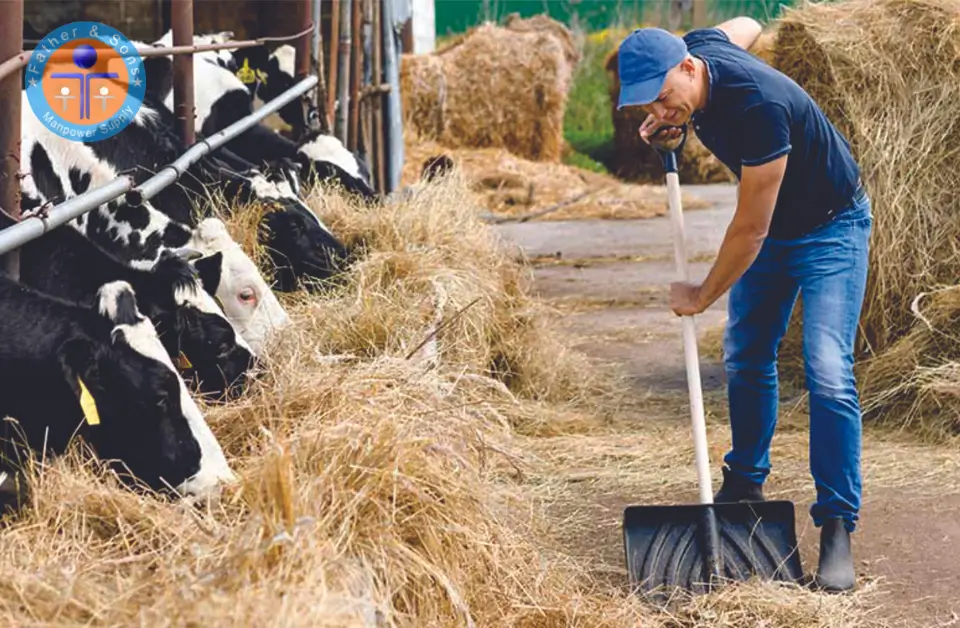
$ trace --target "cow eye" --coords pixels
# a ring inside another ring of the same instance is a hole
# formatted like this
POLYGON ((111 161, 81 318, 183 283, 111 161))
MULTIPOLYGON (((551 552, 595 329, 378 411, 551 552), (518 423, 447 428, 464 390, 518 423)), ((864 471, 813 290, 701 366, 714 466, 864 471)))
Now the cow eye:
POLYGON ((245 304, 255 304, 257 299, 255 291, 251 288, 245 288, 239 292, 238 297, 241 302, 245 304))

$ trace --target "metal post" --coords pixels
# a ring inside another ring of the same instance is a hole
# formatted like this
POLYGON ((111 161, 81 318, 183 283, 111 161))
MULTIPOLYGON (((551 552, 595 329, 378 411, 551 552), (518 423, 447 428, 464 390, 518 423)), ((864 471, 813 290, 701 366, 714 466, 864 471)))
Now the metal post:
POLYGON ((401 104, 399 89, 399 62, 397 49, 396 20, 396 12, 393 0, 383 0, 382 17, 383 57, 386 82, 390 85, 390 90, 386 97, 385 116, 387 136, 385 144, 386 162, 385 193, 389 194, 398 188, 404 159, 404 150, 402 134, 401 104))
MULTIPOLYGON (((312 59, 311 48, 312 38, 314 30, 312 24, 312 0, 299 0, 299 9, 300 25, 299 30, 309 29, 304 35, 295 42, 295 80, 299 81, 311 74, 311 63, 312 59)), ((298 130, 300 135, 296 139, 308 132, 310 112, 315 109, 316 97, 315 91, 312 96, 301 97, 300 103, 303 113, 303 118, 307 123, 306 127, 298 130)))
MULTIPOLYGON (((371 147, 373 164, 372 173, 376 185, 376 189, 379 193, 384 194, 384 135, 382 114, 384 99, 382 92, 372 96, 373 126, 371 147)), ((372 85, 378 86, 383 84, 382 62, 381 11, 381 0, 373 0, 372 64, 372 85)))
POLYGON ((338 84, 337 80, 339 61, 339 24, 340 22, 339 11, 340 0, 331 0, 331 6, 330 21, 331 25, 328 81, 327 104, 327 111, 330 118, 330 124, 331 128, 335 127, 334 121, 336 109, 336 101, 338 94, 338 84))
POLYGON ((335 133, 343 144, 347 145, 349 94, 349 86, 350 82, 349 65, 351 49, 352 0, 340 0, 339 49, 337 88, 338 102, 336 110, 336 116, 335 133))
MULTIPOLYGON (((0 164, 0 207, 15 219, 20 217, 20 174, 22 70, 18 69, 0 81, 0 164)), ((20 54, 22 49, 23 9, 23 0, 8 3, 0 22, 0 59, 7 59, 20 54)), ((4 274, 13 279, 19 279, 19 255, 14 250, 3 258, 4 274)))
POLYGON ((327 108, 327 89, 325 78, 325 68, 323 46, 321 6, 321 0, 312 0, 312 12, 313 27, 312 42, 313 66, 318 79, 318 85, 315 94, 314 102, 318 118, 317 123, 322 132, 329 133, 332 127, 327 108))
MULTIPOLYGON (((194 89, 193 55, 188 53, 174 56, 173 62, 174 100, 174 113, 178 120, 179 133, 185 144, 189 146, 195 142, 194 89)), ((184 46, 193 44, 194 27, 192 0, 171 0, 171 17, 174 46, 184 46)))
POLYGON ((347 148, 352 151, 359 149, 359 133, 360 93, 362 66, 362 43, 363 35, 362 30, 363 0, 353 0, 352 17, 352 33, 350 82, 349 111, 349 127, 347 148))

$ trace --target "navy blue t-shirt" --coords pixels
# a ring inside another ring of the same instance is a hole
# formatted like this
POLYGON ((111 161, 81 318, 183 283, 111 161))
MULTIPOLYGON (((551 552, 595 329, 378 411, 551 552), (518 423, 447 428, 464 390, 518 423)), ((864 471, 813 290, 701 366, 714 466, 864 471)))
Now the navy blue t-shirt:
POLYGON ((826 222, 851 202, 857 190, 860 173, 847 141, 805 91, 791 79, 763 62, 731 41, 722 30, 715 28, 692 30, 684 36, 689 52, 705 62, 709 71, 709 93, 707 107, 692 117, 693 130, 704 145, 740 179, 742 166, 761 165, 785 154, 789 154, 769 233, 770 237, 786 239, 800 236, 826 222))

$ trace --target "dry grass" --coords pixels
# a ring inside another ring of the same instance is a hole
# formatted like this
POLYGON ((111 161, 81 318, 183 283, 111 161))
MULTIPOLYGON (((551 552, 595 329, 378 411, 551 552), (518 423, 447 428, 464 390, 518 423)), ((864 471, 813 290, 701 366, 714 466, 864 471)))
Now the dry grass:
MULTIPOLYGON (((779 25, 774 54, 776 66, 804 87, 850 140, 873 203, 875 217, 869 276, 857 352, 862 357, 881 354, 907 332, 914 321, 908 306, 916 295, 935 286, 956 281, 960 220, 955 190, 960 164, 956 138, 960 132, 960 64, 960 4, 955 0, 847 0, 836 3, 806 4, 786 12, 779 25)), ((785 343, 799 345, 801 329, 793 324, 785 343)), ((793 321, 799 321, 799 307, 793 321)))
POLYGON ((917 318, 912 329, 878 357, 861 364, 861 378, 864 382, 862 395, 865 415, 877 423, 911 431, 936 442, 956 441, 960 430, 960 339, 957 332, 960 312, 960 288, 948 287, 918 299, 916 305, 917 318))
MULTIPOLYGON (((349 241, 365 243, 369 255, 349 272, 344 285, 326 296, 293 295, 287 298, 295 325, 271 345, 261 378, 241 400, 205 412, 241 480, 218 504, 201 509, 156 500, 121 489, 112 477, 72 454, 29 474, 34 490, 33 506, 7 524, 1 549, 4 567, 0 615, 2 625, 316 626, 732 626, 762 622, 771 626, 834 626, 862 619, 863 595, 825 598, 805 591, 752 584, 656 611, 600 577, 561 549, 556 537, 562 524, 546 517, 538 479, 562 474, 564 454, 539 455, 531 443, 567 442, 584 451, 571 435, 599 434, 611 426, 601 413, 620 400, 618 381, 571 349, 572 340, 555 332, 547 312, 527 295, 524 273, 476 217, 478 200, 459 176, 423 188, 404 203, 376 209, 353 206, 335 194, 311 200, 324 219, 349 241), (441 319, 450 322, 431 343, 422 344, 441 319)), ((640 461, 654 455, 660 465, 681 456, 682 439, 673 438, 636 451, 640 461)), ((249 228, 250 218, 237 217, 229 222, 233 232, 249 228)))
MULTIPOLYGON (((537 217, 538 220, 605 219, 641 219, 664 215, 668 210, 665 186, 661 185, 645 185, 626 183, 610 176, 588 171, 566 164, 537 162, 520 158, 503 149, 447 149, 434 142, 409 143, 405 148, 405 164, 402 181, 406 185, 414 185, 419 178, 421 166, 427 158, 441 154, 449 154, 463 172, 473 191, 482 196, 486 210, 500 217, 518 217, 552 208, 561 203, 564 207, 537 217)), ((710 206, 707 202, 687 192, 682 192, 683 209, 696 209, 710 206)))
POLYGON ((448 147, 503 148, 518 156, 537 161, 559 161, 563 146, 563 120, 573 71, 580 58, 579 50, 565 27, 543 15, 529 20, 514 19, 502 27, 489 23, 481 25, 441 50, 423 55, 403 55, 401 59, 401 91, 403 103, 405 133, 418 140, 436 140, 448 147))

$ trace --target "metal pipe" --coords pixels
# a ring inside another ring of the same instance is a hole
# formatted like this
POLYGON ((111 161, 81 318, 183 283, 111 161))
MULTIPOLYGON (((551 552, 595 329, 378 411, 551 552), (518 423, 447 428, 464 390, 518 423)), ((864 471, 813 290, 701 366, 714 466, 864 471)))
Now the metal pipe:
POLYGON ((16 224, 0 231, 0 254, 4 254, 18 248, 48 231, 90 211, 131 189, 135 183, 130 176, 122 176, 103 185, 72 198, 49 210, 45 218, 35 215, 29 215, 16 224))
MULTIPOLYGON (((149 46, 136 48, 138 53, 142 58, 185 54, 189 53, 246 48, 259 46, 272 41, 287 41, 296 39, 303 36, 303 31, 290 36, 276 37, 263 37, 253 40, 246 40, 232 41, 214 44, 186 45, 182 46, 160 47, 149 46)), ((0 80, 11 73, 28 65, 32 50, 20 52, 0 64, 0 80)), ((59 50, 52 53, 55 55, 59 50)))
POLYGON ((393 0, 383 0, 382 20, 384 69, 386 81, 391 88, 387 96, 384 110, 387 132, 385 151, 387 158, 386 162, 385 193, 389 194, 399 187, 401 172, 404 159, 404 149, 402 135, 401 105, 399 87, 399 76, 396 28, 396 14, 393 0))
MULTIPOLYGON (((373 117, 372 146, 373 176, 376 185, 376 189, 380 194, 384 194, 384 131, 382 115, 382 111, 385 100, 383 94, 379 93, 370 97, 373 102, 373 117)), ((372 49, 373 85, 379 85, 383 83, 382 61, 381 12, 381 0, 374 0, 372 49)))
MULTIPOLYGON (((307 31, 294 45, 295 51, 295 62, 294 79, 298 81, 311 74, 312 57, 311 48, 312 34, 314 30, 312 20, 312 0, 299 0, 301 29, 307 31)), ((316 108, 316 90, 312 94, 301 99, 300 105, 302 117, 306 124, 304 128, 295 129, 297 140, 309 131, 309 120, 310 112, 316 108)))
POLYGON ((297 84, 253 113, 189 148, 182 156, 159 173, 136 188, 134 180, 130 176, 123 175, 107 183, 68 200, 48 210, 43 217, 31 214, 16 224, 0 230, 0 254, 5 254, 42 235, 52 229, 60 226, 126 193, 131 202, 152 197, 177 180, 188 167, 203 155, 214 150, 312 88, 317 82, 317 76, 311 76, 297 84))
MULTIPOLYGON (((174 57, 173 66, 174 113, 178 121, 178 133, 186 145, 192 145, 195 141, 194 80, 192 52, 174 57)), ((174 46, 187 46, 193 44, 194 27, 193 18, 193 0, 171 0, 171 17, 174 46)))
MULTIPOLYGON (((18 218, 20 214, 20 163, 21 141, 21 88, 23 84, 22 71, 16 71, 0 81, 0 163, 0 205, 12 218, 18 218)), ((16 55, 22 48, 23 13, 24 9, 22 0, 9 3, 4 15, 0 22, 0 58, 16 55)), ((19 255, 15 251, 4 257, 3 264, 5 274, 12 279, 19 279, 19 255)))
POLYGON ((163 168, 154 176, 127 193, 127 201, 134 206, 146 199, 150 199, 166 187, 178 180, 198 159, 221 146, 308 91, 318 83, 318 76, 312 75, 304 79, 279 96, 266 103, 249 116, 243 118, 214 134, 197 142, 175 161, 163 168))
POLYGON ((335 133, 343 144, 347 145, 349 96, 349 65, 351 49, 351 34, 352 0, 341 0, 340 7, 340 13, 339 64, 337 89, 338 99, 336 110, 336 116, 335 133))
POLYGON ((312 18, 311 0, 299 0, 300 5, 301 29, 307 32, 295 43, 295 80, 300 80, 307 77, 311 72, 311 58, 310 47, 314 30, 312 18))
POLYGON ((325 78, 325 68, 323 46, 321 4, 321 0, 312 0, 313 20, 312 50, 315 72, 318 77, 318 84, 314 103, 319 119, 319 128, 324 133, 329 133, 332 127, 327 108, 328 90, 325 78))

